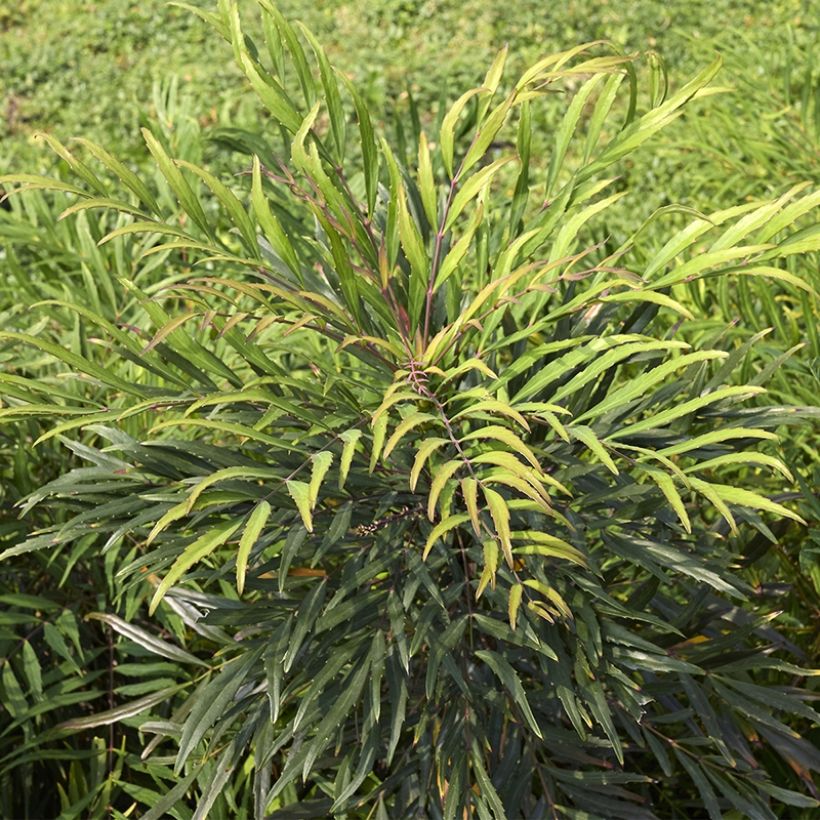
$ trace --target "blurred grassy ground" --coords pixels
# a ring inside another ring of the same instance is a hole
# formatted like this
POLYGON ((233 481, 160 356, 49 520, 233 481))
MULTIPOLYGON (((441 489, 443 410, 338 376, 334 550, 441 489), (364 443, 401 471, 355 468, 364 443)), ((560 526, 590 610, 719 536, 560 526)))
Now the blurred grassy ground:
MULTIPOLYGON (((279 6, 288 16, 303 20, 322 40, 336 65, 357 79, 372 102, 387 110, 410 88, 422 111, 431 109, 441 95, 451 98, 479 81, 497 49, 509 42, 511 66, 516 69, 546 53, 594 39, 607 38, 630 50, 655 50, 665 58, 675 85, 710 60, 716 48, 726 55, 723 82, 781 87, 783 105, 790 103, 785 85, 794 85, 795 72, 806 71, 817 35, 820 3, 810 0, 628 0, 574 0, 550 4, 537 0, 322 0, 280 0, 279 6)), ((80 133, 136 158, 145 154, 138 133, 141 112, 153 111, 152 86, 160 79, 176 73, 202 124, 235 124, 256 114, 242 105, 242 83, 230 60, 230 51, 192 13, 158 0, 0 0, 0 170, 33 171, 51 160, 29 139, 36 129, 47 129, 63 139, 80 133)), ((206 0, 193 0, 193 5, 211 6, 206 0)))

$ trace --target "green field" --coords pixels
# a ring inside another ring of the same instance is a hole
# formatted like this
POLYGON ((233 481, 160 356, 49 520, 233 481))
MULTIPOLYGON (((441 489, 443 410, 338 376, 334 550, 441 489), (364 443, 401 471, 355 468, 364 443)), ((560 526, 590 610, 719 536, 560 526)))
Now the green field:
MULTIPOLYGON (((757 118, 782 118, 799 113, 812 71, 817 34, 817 4, 798 0, 771 3, 729 0, 659 3, 654 0, 633 0, 627 4, 579 1, 552 8, 527 0, 495 5, 475 0, 464 2, 328 2, 315 5, 291 0, 278 5, 289 18, 302 21, 320 38, 334 64, 355 80, 365 95, 383 112, 402 104, 409 90, 425 114, 456 90, 478 82, 498 49, 509 44, 511 69, 519 69, 541 56, 578 43, 607 38, 628 51, 656 51, 667 63, 673 81, 681 81, 719 52, 727 63, 720 81, 735 87, 737 96, 755 95, 758 99, 734 101, 754 130, 757 118)), ((153 86, 175 75, 192 102, 192 113, 206 123, 236 123, 244 90, 223 43, 209 35, 207 27, 185 10, 162 2, 133 3, 128 0, 24 0, 0 13, 0 57, 3 63, 2 165, 11 169, 44 162, 30 146, 31 133, 43 128, 65 139, 79 134, 131 152, 139 151, 138 123, 154 109, 153 86)), ((753 167, 748 173, 764 175, 763 169, 753 167)))
POLYGON ((30 818, 523 818, 806 818, 818 811, 820 548, 820 190, 820 67, 816 61, 820 5, 812 0, 571 0, 563 4, 437 0, 193 0, 187 5, 145 0, 0 0, 0 290, 0 817, 30 818))

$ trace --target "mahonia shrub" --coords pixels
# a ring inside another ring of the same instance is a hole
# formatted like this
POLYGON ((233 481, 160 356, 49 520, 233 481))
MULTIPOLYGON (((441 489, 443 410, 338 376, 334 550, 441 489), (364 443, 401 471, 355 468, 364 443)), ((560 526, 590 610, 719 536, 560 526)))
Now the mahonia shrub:
MULTIPOLYGON (((14 755, 36 755, 115 723, 133 729, 111 752, 122 793, 115 815, 163 816, 532 818, 777 817, 785 805, 808 812, 817 807, 811 776, 819 755, 800 733, 817 720, 796 648, 779 636, 745 576, 773 519, 803 520, 756 485, 788 487, 793 477, 772 451, 777 429, 811 413, 796 407, 750 405, 767 373, 736 379, 749 347, 724 349, 722 335, 703 331, 694 312, 714 282, 767 278, 815 295, 783 260, 817 249, 818 232, 793 227, 817 202, 800 184, 771 202, 748 202, 709 215, 668 206, 614 238, 605 225, 628 201, 616 168, 698 99, 715 92, 716 62, 668 97, 655 84, 642 112, 634 59, 600 42, 549 55, 510 81, 501 52, 481 84, 435 118, 413 120, 401 151, 380 134, 354 84, 334 71, 316 38, 261 0, 264 46, 244 35, 235 1, 223 0, 216 11, 194 10, 231 44, 236 62, 268 112, 255 132, 229 129, 219 139, 237 162, 231 180, 169 154, 166 140, 144 131, 158 177, 144 180, 98 145, 83 141, 84 159, 50 136, 72 182, 16 174, 3 184, 57 190, 75 199, 61 216, 91 223, 111 266, 126 259, 105 302, 52 298, 53 318, 84 329, 79 347, 13 327, 0 333, 4 344, 39 356, 16 364, 8 418, 51 419, 40 440, 60 438, 84 464, 32 492, 24 507, 47 506, 55 522, 4 550, 4 562, 81 545, 109 566, 123 606, 88 616, 119 636, 116 705, 82 710, 39 736, 26 733, 14 755), (49 394, 35 371, 44 359, 71 392, 49 394), (546 168, 531 153, 533 131, 552 133, 546 168), (673 224, 660 245, 647 238, 647 224, 673 224)), ((4 678, 5 697, 27 698, 4 678)))

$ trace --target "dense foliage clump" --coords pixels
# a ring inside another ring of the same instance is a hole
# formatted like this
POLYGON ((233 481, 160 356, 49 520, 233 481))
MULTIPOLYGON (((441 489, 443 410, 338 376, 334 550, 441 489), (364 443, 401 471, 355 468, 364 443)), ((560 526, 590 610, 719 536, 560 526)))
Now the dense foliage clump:
MULTIPOLYGON (((243 31, 236 2, 222 0, 215 11, 197 11, 225 40, 266 113, 254 126, 219 130, 217 174, 204 163, 199 125, 143 130, 152 165, 138 172, 89 139, 70 147, 44 134, 64 173, 1 177, 17 204, 4 229, 6 267, 18 297, 0 315, 3 445, 13 460, 5 502, 25 514, 4 519, 3 728, 0 763, 4 814, 26 816, 373 817, 770 817, 816 810, 811 611, 816 608, 815 406, 806 379, 814 377, 817 227, 811 223, 820 195, 796 179, 771 196, 701 209, 666 203, 635 217, 627 186, 648 146, 683 115, 719 94, 717 60, 675 91, 652 54, 644 71, 637 58, 601 41, 548 55, 515 76, 500 52, 481 83, 429 118, 413 108, 394 141, 354 84, 334 69, 314 36, 262 0, 258 42, 243 31), (786 619, 776 596, 791 591, 786 619)), ((158 108, 174 109, 177 92, 168 88, 158 108)))

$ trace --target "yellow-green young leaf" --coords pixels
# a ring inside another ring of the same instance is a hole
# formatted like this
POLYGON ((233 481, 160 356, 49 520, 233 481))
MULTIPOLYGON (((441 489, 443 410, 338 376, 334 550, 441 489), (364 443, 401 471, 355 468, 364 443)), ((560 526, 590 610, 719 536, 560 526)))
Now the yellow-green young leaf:
POLYGON ((503 415, 514 420, 528 431, 530 430, 530 426, 524 417, 516 410, 506 403, 493 399, 485 400, 469 406, 452 417, 452 422, 463 416, 470 416, 481 413, 487 413, 503 415))
POLYGON ((435 510, 438 499, 447 482, 459 468, 463 466, 464 462, 460 460, 453 460, 446 462, 434 471, 428 498, 427 516, 430 521, 434 520, 435 514, 435 510))
MULTIPOLYGON (((141 253, 143 257, 162 253, 173 250, 189 250, 200 251, 210 255, 200 261, 229 261, 236 264, 245 265, 249 263, 254 267, 258 266, 257 262, 219 253, 219 249, 215 245, 197 242, 191 239, 185 239, 152 246, 141 253)), ((105 237, 106 242, 111 238, 110 234, 105 237)))
POLYGON ((185 499, 172 507, 158 519, 148 536, 146 540, 146 546, 150 545, 157 536, 170 524, 177 520, 186 516, 189 512, 188 500, 185 499))
POLYGON ((163 175, 183 208, 197 226, 209 236, 213 236, 213 231, 208 222, 201 204, 181 172, 166 153, 161 144, 147 128, 142 128, 142 134, 148 148, 158 164, 163 175))
POLYGON ((419 476, 427 460, 432 453, 441 446, 448 440, 441 438, 430 438, 421 442, 418 449, 410 475, 410 487, 411 491, 415 491, 419 476))
POLYGON ((407 206, 406 191, 401 184, 398 193, 398 220, 400 241, 413 271, 423 273, 427 270, 428 264, 427 256, 422 238, 417 226, 411 215, 407 206))
POLYGON ((524 412, 540 413, 545 412, 557 413, 565 415, 572 415, 571 411, 559 405, 543 402, 523 402, 515 404, 515 409, 524 412))
MULTIPOLYGON (((541 393, 545 387, 580 365, 596 358, 604 351, 631 339, 639 339, 640 337, 619 335, 614 337, 593 339, 586 341, 590 337, 582 337, 577 340, 563 340, 562 342, 542 345, 535 349, 534 355, 538 356, 542 353, 550 353, 571 348, 540 369, 516 394, 514 404, 518 407, 531 404, 522 400, 541 393)), ((507 382, 511 374, 518 375, 515 363, 505 373, 503 379, 507 382)), ((523 360, 528 367, 530 361, 525 357, 523 360)), ((554 408, 548 408, 554 412, 554 408)))
POLYGON ((621 407, 630 401, 646 394, 650 388, 666 379, 670 374, 682 368, 701 362, 725 358, 729 355, 722 351, 711 351, 707 350, 686 354, 670 360, 632 379, 620 389, 616 390, 597 405, 577 417, 578 421, 599 417, 604 414, 621 407))
POLYGON ((770 248, 770 245, 750 245, 736 247, 714 252, 701 253, 674 269, 669 273, 653 282, 651 286, 655 289, 666 288, 679 282, 689 281, 710 268, 722 266, 727 263, 748 258, 770 248))
POLYGON ((382 281, 387 282, 395 269, 399 246, 398 217, 398 197, 401 187, 401 175, 396 158, 385 137, 381 136, 379 141, 389 176, 389 190, 390 194, 387 204, 387 209, 385 229, 380 249, 380 267, 385 268, 382 281))
MULTIPOLYGON (((688 415, 710 404, 729 398, 744 396, 758 395, 765 392, 764 388, 751 385, 740 385, 719 389, 707 394, 673 406, 655 415, 618 430, 606 437, 606 440, 627 437, 646 430, 661 426, 677 418, 688 415)), ((669 455, 668 449, 663 451, 665 455, 669 455)))
POLYGON ((350 468, 357 444, 363 432, 358 429, 352 429, 340 434, 340 439, 344 442, 340 461, 339 472, 338 486, 341 491, 346 480, 350 468))
POLYGON ((315 506, 318 499, 318 493, 322 482, 333 461, 333 454, 329 451, 322 451, 312 456, 312 471, 309 486, 309 500, 311 511, 315 506))
POLYGON ((317 101, 309 111, 294 135, 290 148, 290 157, 296 167, 310 176, 314 177, 314 182, 319 188, 326 177, 321 161, 315 152, 316 147, 312 142, 309 148, 305 148, 305 142, 312 130, 322 104, 317 101))
MULTIPOLYGON (((282 59, 286 48, 292 63, 292 68, 298 78, 305 101, 309 106, 316 96, 316 83, 311 73, 306 54, 298 38, 294 28, 271 0, 258 0, 258 4, 265 10, 265 21, 268 25, 266 32, 269 48, 273 36, 277 38, 276 55, 273 59, 274 67, 277 76, 282 77, 282 59)), ((310 33, 302 26, 302 35, 311 42, 310 33)), ((236 5, 235 0, 231 4, 236 5)))
POLYGON ((522 495, 530 499, 541 508, 543 512, 549 514, 551 510, 545 498, 545 495, 542 489, 537 487, 520 477, 504 472, 497 472, 483 479, 485 484, 501 484, 512 488, 516 490, 522 495))
POLYGON ((537 417, 544 420, 555 432, 560 438, 566 442, 569 442, 569 435, 566 428, 551 411, 541 411, 536 413, 537 417))
POLYGON ((522 530, 511 533, 514 540, 524 540, 562 548, 571 551, 578 552, 569 543, 555 535, 536 530, 522 530))
POLYGON ((73 415, 80 414, 86 419, 90 413, 82 408, 77 408, 61 407, 49 404, 26 404, 21 406, 9 407, 0 409, 0 418, 5 418, 17 416, 22 416, 29 417, 37 415, 73 415))
POLYGON ((201 313, 184 313, 177 316, 160 328, 149 342, 139 353, 144 355, 152 350, 164 340, 168 336, 192 318, 201 318, 201 313))
POLYGON ((0 184, 5 185, 19 185, 24 186, 17 190, 9 193, 18 193, 27 190, 54 190, 72 193, 84 197, 88 197, 88 192, 76 186, 45 176, 30 174, 13 174, 9 175, 0 175, 0 184))
POLYGON ((591 452, 595 455, 598 460, 606 466, 609 471, 618 476, 618 470, 614 462, 591 428, 584 425, 574 425, 569 428, 572 437, 584 443, 591 452))
POLYGON ((497 542, 493 539, 483 542, 483 554, 484 562, 482 572, 476 592, 476 600, 480 597, 489 583, 495 589, 495 579, 498 566, 499 551, 497 542))
POLYGON ((733 271, 731 275, 737 275, 768 278, 774 279, 786 282, 800 289, 805 291, 812 296, 817 297, 817 292, 808 283, 791 273, 769 266, 756 266, 756 267, 740 270, 733 271))
POLYGON ((421 424, 430 421, 434 421, 435 417, 428 413, 418 412, 414 412, 402 420, 397 426, 395 430, 388 440, 385 446, 383 459, 386 460, 405 434, 421 424))
POLYGON ((527 85, 543 79, 545 72, 552 70, 556 71, 577 55, 604 43, 604 41, 592 41, 572 48, 563 52, 557 52, 546 56, 527 69, 516 84, 516 88, 523 88, 527 85))
POLYGON ((119 160, 97 144, 82 138, 77 138, 76 141, 85 147, 89 152, 112 172, 154 213, 159 213, 160 209, 152 193, 139 177, 119 160))
POLYGON ((174 562, 169 571, 159 584, 149 606, 149 615, 153 615, 158 605, 168 591, 183 575, 187 570, 210 554, 218 547, 225 543, 240 527, 242 521, 227 521, 213 526, 203 535, 187 546, 174 562))
POLYGON ((732 533, 737 535, 738 529, 734 517, 726 504, 710 483, 691 477, 690 482, 693 489, 698 492, 710 501, 728 524, 732 533))
MULTIPOLYGON (((169 427, 184 426, 198 427, 225 432, 236 436, 267 443, 278 449, 287 449, 284 441, 260 432, 256 429, 232 422, 225 422, 214 419, 204 418, 178 418, 159 422, 151 428, 151 432, 169 427)), ((259 472, 257 468, 253 468, 254 476, 259 472)), ((241 472, 238 472, 237 477, 243 477, 241 472)))
POLYGON ((542 492, 542 485, 547 484, 565 495, 572 497, 573 493, 563 484, 549 474, 533 470, 529 470, 523 477, 531 483, 534 487, 544 494, 545 500, 549 501, 549 497, 545 491, 542 492))
POLYGON ((482 486, 482 490, 488 505, 502 549, 507 564, 512 568, 513 562, 510 528, 510 516, 508 507, 504 499, 500 494, 486 486, 482 486))
POLYGON ((443 163, 449 176, 453 178, 454 140, 455 126, 459 116, 470 99, 477 94, 486 93, 486 88, 473 88, 463 94, 456 102, 443 118, 439 137, 439 141, 443 163))
POLYGON ((717 58, 713 63, 680 88, 677 93, 671 96, 661 105, 649 111, 620 132, 615 138, 611 139, 595 160, 584 168, 585 177, 591 176, 627 154, 635 150, 655 133, 678 116, 680 107, 695 96, 703 96, 718 90, 705 88, 720 68, 721 59, 717 58))
POLYGON ((379 157, 373 128, 367 106, 353 84, 344 74, 337 72, 340 78, 345 85, 353 101, 359 126, 359 140, 362 157, 362 164, 367 202, 367 213, 372 216, 376 198, 379 173, 379 157))
POLYGON ((42 677, 42 669, 37 654, 30 644, 28 640, 24 640, 21 650, 23 665, 23 671, 29 685, 30 691, 36 701, 40 700, 43 694, 42 677))
MULTIPOLYGON (((755 238, 755 242, 762 243, 768 241, 783 229, 793 224, 799 217, 816 209, 820 203, 820 190, 816 190, 810 194, 797 200, 781 210, 778 215, 767 221, 755 238)), ((812 185, 808 182, 803 182, 794 186, 779 199, 778 203, 784 203, 812 185)))
POLYGON ((730 453, 700 462, 685 469, 684 473, 699 472, 727 465, 746 465, 750 464, 768 466, 778 471, 790 482, 794 481, 792 474, 780 460, 772 456, 760 453, 730 453))
POLYGON ((569 620, 573 619, 572 613, 569 607, 561 595, 551 586, 537 579, 525 579, 524 584, 529 587, 535 589, 551 602, 559 613, 565 618, 569 620))
POLYGON ((149 218, 148 214, 126 202, 119 200, 104 198, 93 198, 80 201, 70 206, 61 212, 58 217, 59 222, 71 215, 82 211, 94 209, 109 209, 118 211, 145 219, 149 218))
POLYGON ((380 405, 373 414, 372 419, 373 424, 392 406, 398 403, 406 401, 417 401, 419 398, 419 394, 408 390, 400 391, 392 389, 400 385, 394 384, 390 389, 380 405))
POLYGON ((199 497, 205 489, 220 481, 233 479, 244 480, 249 480, 269 478, 278 479, 278 474, 270 468, 252 468, 245 466, 235 466, 221 469, 202 479, 190 492, 186 504, 186 512, 190 512, 199 497))
POLYGON ((604 79, 604 74, 593 75, 593 76, 582 85, 575 94, 564 116, 560 125, 555 131, 554 145, 551 154, 550 163, 547 176, 546 195, 552 200, 555 191, 555 187, 559 174, 563 170, 566 153, 579 121, 590 96, 604 79))
POLYGON ((753 428, 727 428, 719 430, 712 431, 660 450, 658 454, 666 457, 692 451, 713 444, 736 438, 756 438, 774 441, 779 441, 779 437, 774 433, 753 428))
POLYGON ((187 234, 179 228, 154 221, 153 220, 133 222, 115 229, 104 235, 97 243, 99 247, 120 236, 141 233, 155 233, 161 235, 169 235, 187 238, 187 234))
POLYGON ((389 416, 385 413, 373 422, 373 439, 371 455, 369 465, 369 472, 372 473, 375 468, 385 438, 389 416))
MULTIPOLYGON (((447 404, 459 403, 474 399, 479 400, 488 400, 494 397, 484 386, 478 386, 469 389, 457 391, 454 395, 447 399, 447 404)), ((439 371, 437 367, 428 368, 428 372, 432 372, 439 371)))
POLYGON ((663 471, 655 468, 643 468, 657 485, 671 505, 687 533, 691 533, 691 523, 683 502, 674 484, 673 478, 663 471))
POLYGON ((421 559, 425 560, 437 540, 452 529, 464 523, 468 520, 469 516, 465 514, 457 514, 448 517, 433 528, 426 542, 421 559))
MULTIPOLYGON (((527 481, 539 492, 543 491, 543 483, 549 484, 568 496, 573 495, 565 486, 548 474, 529 468, 521 462, 511 453, 499 450, 479 454, 471 459, 474 464, 490 464, 504 468, 513 474, 527 481)), ((548 496, 544 495, 545 500, 548 500, 548 496)))
MULTIPOLYGON (((619 364, 637 354, 646 352, 679 349, 688 347, 687 343, 671 341, 653 341, 637 342, 620 345, 596 357, 580 372, 549 397, 551 401, 556 402, 578 390, 601 375, 610 372, 619 364)), ((635 383, 641 380, 637 377, 635 383)))
POLYGON ((459 189, 452 201, 444 228, 446 232, 450 229, 467 204, 477 197, 488 187, 494 176, 502 167, 511 161, 512 157, 504 157, 483 168, 471 176, 467 180, 459 189))
POLYGON ((462 171, 466 171, 484 157, 485 153, 503 125, 511 109, 518 97, 518 91, 514 89, 501 104, 494 109, 487 118, 480 122, 476 135, 462 162, 462 171))
POLYGON ((502 443, 521 455, 540 473, 541 469, 539 462, 530 448, 514 433, 508 429, 497 425, 491 425, 473 431, 464 436, 461 440, 462 442, 478 439, 492 439, 502 443))
POLYGON ((656 108, 662 103, 668 91, 668 80, 665 66, 662 57, 654 51, 650 51, 647 55, 650 72, 650 108, 656 108))
POLYGON ((509 594, 508 605, 508 616, 511 628, 515 631, 518 613, 520 606, 524 589, 522 584, 518 583, 511 587, 509 594))
POLYGON ((183 416, 188 417, 201 408, 216 405, 224 405, 248 402, 261 402, 278 406, 285 411, 295 409, 286 404, 273 393, 263 389, 257 388, 211 394, 188 405, 183 416))
POLYGON ((423 355, 422 360, 426 365, 434 361, 439 350, 442 346, 453 334, 453 325, 444 325, 433 337, 425 349, 423 355))
POLYGON ((205 169, 187 161, 179 159, 176 164, 187 169, 204 181, 225 209, 244 240, 246 246, 251 253, 258 256, 258 250, 254 225, 242 204, 229 188, 222 183, 218 178, 205 169))
POLYGON ((436 191, 427 137, 422 131, 419 138, 418 161, 418 184, 423 206, 429 225, 437 226, 437 204, 436 191))
POLYGON ((637 463, 644 466, 641 462, 648 460, 658 461, 664 467, 688 489, 690 488, 689 480, 679 466, 669 458, 649 448, 621 443, 619 446, 622 450, 627 450, 641 454, 641 458, 639 458, 637 463))
MULTIPOLYGON (((709 487, 722 500, 727 503, 766 511, 778 516, 789 518, 806 526, 806 521, 796 513, 784 506, 754 492, 729 485, 709 483, 709 487)), ((697 486, 698 490, 704 482, 699 481, 697 486)))
POLYGON ((493 62, 488 70, 483 83, 483 87, 488 92, 479 105, 477 115, 478 121, 482 120, 491 101, 493 95, 498 89, 505 65, 508 52, 508 47, 506 44, 497 54, 493 62))
MULTIPOLYGON (((362 336, 350 334, 345 336, 337 350, 344 350, 348 345, 357 344, 363 342, 374 347, 381 347, 397 358, 405 354, 399 346, 377 336, 362 336)), ((309 321, 311 321, 316 317, 310 317, 309 321)))
POLYGON ((527 608, 551 624, 555 624, 555 620, 550 612, 542 605, 538 602, 534 601, 529 601, 527 604, 527 608))
POLYGON ((457 240, 444 259, 438 271, 434 285, 434 290, 438 290, 457 268, 467 252, 475 234, 483 219, 484 213, 483 203, 479 202, 471 220, 462 236, 457 240))
POLYGON ((632 290, 601 297, 601 302, 631 302, 636 301, 653 303, 670 309, 690 320, 694 318, 693 314, 679 302, 660 292, 644 290, 630 291, 632 290))
POLYGON ((271 76, 263 77, 260 73, 255 62, 248 54, 244 47, 244 38, 241 32, 232 35, 237 60, 254 90, 276 120, 292 133, 296 132, 301 121, 300 116, 293 104, 279 84, 271 76))
POLYGON ((237 553, 236 564, 236 573, 237 591, 239 595, 243 594, 248 560, 252 547, 256 542, 268 519, 271 512, 271 506, 267 501, 261 500, 254 508, 248 519, 241 537, 237 553))
MULTIPOLYGON (((106 411, 84 414, 79 417, 74 417, 68 421, 59 424, 48 430, 37 438, 34 442, 35 447, 51 438, 61 435, 67 431, 95 423, 111 420, 116 420, 120 413, 116 410, 112 411, 106 411)), ((49 416, 53 416, 57 408, 56 405, 51 405, 43 409, 43 413, 49 416)), ((151 401, 155 405, 155 399, 151 401)))
MULTIPOLYGON (((577 313, 583 307, 588 308, 584 313, 584 324, 590 318, 596 316, 600 310, 597 304, 597 297, 612 288, 629 284, 628 280, 621 278, 614 281, 604 280, 591 285, 572 299, 563 303, 548 313, 542 321, 553 321, 560 317, 577 313)), ((656 345, 668 347, 675 346, 688 346, 683 343, 655 342, 656 345)), ((539 297, 539 313, 542 306, 546 304, 549 296, 545 293, 539 297)), ((599 342, 607 343, 611 341, 612 337, 599 337, 599 342)), ((569 273, 570 264, 566 269, 569 273)), ((559 263, 555 263, 557 267, 559 263)))
POLYGON ((548 558, 555 558, 565 560, 583 567, 588 567, 588 563, 583 555, 577 550, 569 545, 563 546, 549 546, 545 544, 526 544, 522 546, 514 548, 513 552, 517 555, 537 555, 548 558))
POLYGON ((259 158, 255 156, 253 162, 251 201, 255 216, 266 237, 274 250, 297 276, 301 277, 301 272, 297 257, 293 248, 279 221, 270 209, 263 192, 261 178, 261 169, 259 158))
POLYGON ((322 47, 311 31, 298 21, 297 26, 309 42, 315 53, 319 66, 321 79, 327 101, 330 124, 337 150, 337 156, 342 160, 344 153, 346 141, 345 136, 345 115, 339 88, 334 72, 322 47))
POLYGON ((409 296, 407 313, 409 317, 411 333, 415 331, 419 321, 428 285, 429 261, 424 242, 415 220, 409 210, 403 183, 399 180, 394 198, 397 205, 396 213, 398 229, 398 237, 410 267, 408 290, 409 296))
POLYGON ((308 483, 293 480, 286 482, 287 488, 296 505, 305 526, 308 532, 312 532, 313 528, 311 512, 310 495, 310 489, 308 483))
MULTIPOLYGON (((442 384, 447 382, 471 370, 477 370, 486 376, 491 379, 498 379, 497 375, 479 358, 469 358, 457 366, 446 371, 442 384)), ((461 393, 458 397, 463 398, 465 394, 461 393)))
POLYGON ((579 232, 583 225, 590 219, 613 204, 626 195, 626 192, 620 192, 603 199, 587 207, 566 221, 558 233, 550 252, 549 261, 553 262, 566 256, 575 243, 579 232))
POLYGON ((701 215, 687 226, 672 236, 648 263, 643 273, 643 278, 647 281, 655 274, 664 268, 685 250, 696 242, 698 238, 715 226, 755 208, 756 203, 746 203, 746 204, 718 212, 707 216, 701 215))
POLYGON ((478 482, 472 477, 465 477, 461 482, 461 488, 465 503, 476 535, 480 535, 481 530, 477 499, 478 482))

